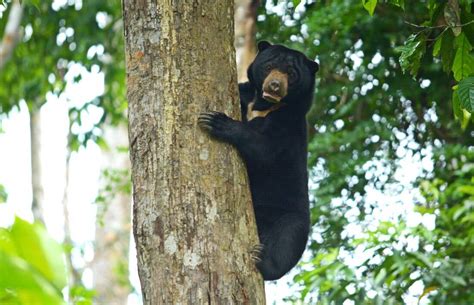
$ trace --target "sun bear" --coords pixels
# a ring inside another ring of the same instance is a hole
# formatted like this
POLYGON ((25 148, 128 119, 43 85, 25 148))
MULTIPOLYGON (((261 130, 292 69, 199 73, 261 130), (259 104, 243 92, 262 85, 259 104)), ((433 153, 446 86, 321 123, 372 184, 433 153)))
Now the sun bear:
POLYGON ((312 103, 315 83, 315 74, 319 67, 317 63, 309 59, 302 53, 284 46, 263 41, 258 44, 258 54, 248 69, 248 82, 239 84, 239 88, 241 103, 242 121, 233 120, 223 113, 215 112, 202 113, 198 120, 198 125, 216 139, 232 144, 239 152, 246 165, 261 247, 256 264, 265 280, 275 280, 280 278, 296 265, 305 249, 310 227, 307 161, 307 125, 305 117, 312 103))

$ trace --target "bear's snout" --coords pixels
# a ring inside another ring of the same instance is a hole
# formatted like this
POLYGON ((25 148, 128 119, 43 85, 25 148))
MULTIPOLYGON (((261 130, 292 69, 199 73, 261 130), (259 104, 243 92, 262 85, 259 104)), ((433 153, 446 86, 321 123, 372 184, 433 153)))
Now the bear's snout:
POLYGON ((263 95, 262 97, 266 100, 270 102, 276 103, 281 101, 287 94, 288 84, 288 76, 287 74, 275 69, 270 72, 265 79, 263 85, 263 95))
POLYGON ((274 92, 278 92, 280 87, 280 82, 277 80, 272 80, 269 85, 270 89, 274 92))

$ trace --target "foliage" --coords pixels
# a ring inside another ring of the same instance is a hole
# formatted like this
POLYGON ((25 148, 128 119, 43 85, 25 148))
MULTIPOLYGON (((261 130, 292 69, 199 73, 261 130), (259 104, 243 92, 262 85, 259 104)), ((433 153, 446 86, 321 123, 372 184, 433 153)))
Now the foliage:
POLYGON ((93 305, 93 299, 96 295, 95 291, 84 288, 86 287, 80 286, 72 286, 70 290, 70 297, 73 304, 78 305, 93 305))
MULTIPOLYGON (((114 125, 121 123, 125 120, 126 108, 124 79, 125 74, 120 0, 108 1, 50 1, 26 0, 22 2, 24 9, 21 25, 22 29, 22 37, 15 49, 12 57, 0 72, 0 114, 7 114, 24 100, 31 112, 39 111, 40 107, 47 101, 49 95, 54 95, 68 100, 70 123, 70 130, 68 144, 70 150, 74 151, 93 140, 100 146, 105 146, 100 128, 105 122, 114 125), (69 88, 82 81, 87 73, 103 73, 105 85, 103 95, 96 97, 84 92, 79 97, 66 94, 69 88), (83 123, 90 112, 99 113, 95 121, 91 124, 83 123)), ((90 304, 93 292, 79 286, 70 288, 70 301, 76 304, 90 304)), ((0 14, 0 33, 4 33, 6 22, 8 17, 11 0, 7 0, 3 2, 7 9, 0 14)), ((0 202, 4 193, 0 189, 0 202)), ((51 302, 41 302, 41 304, 55 304, 51 302)))
MULTIPOLYGON (((114 125, 123 120, 126 108, 125 96, 123 54, 122 25, 119 1, 100 1, 69 1, 62 3, 51 1, 25 1, 22 25, 24 34, 14 51, 13 55, 0 74, 0 113, 8 113, 24 99, 30 111, 37 111, 46 101, 47 94, 61 95, 69 84, 81 81, 84 72, 77 68, 83 66, 87 72, 103 72, 105 79, 105 93, 100 97, 91 97, 87 101, 70 103, 70 114, 71 126, 82 126, 82 119, 85 114, 100 108, 103 112, 90 128, 85 131, 73 127, 69 145, 75 151, 90 140, 101 142, 101 133, 98 127, 107 120, 114 125)), ((0 20, 0 33, 4 32, 7 16, 5 12, 0 20)), ((82 97, 74 97, 76 101, 82 97)))
MULTIPOLYGON (((65 251, 62 246, 51 238, 41 224, 31 224, 17 217, 10 228, 0 228, 0 304, 17 305, 45 304, 52 305, 65 303, 62 292, 67 282, 67 269, 65 261, 65 251)), ((70 287, 69 295, 70 304, 79 305, 87 305, 92 303, 94 292, 81 286, 70 287)))
POLYGON ((458 93, 460 98, 460 102, 462 103, 461 107, 472 113, 473 111, 474 113, 474 75, 473 77, 469 77, 461 80, 458 86, 458 93))
POLYGON ((436 215, 436 228, 431 232, 421 230, 415 233, 424 237, 423 241, 433 250, 428 252, 424 255, 429 264, 425 266, 421 266, 422 270, 420 274, 426 288, 432 288, 431 301, 435 304, 474 304, 474 294, 469 289, 474 283, 474 230, 474 151, 460 145, 448 145, 441 150, 437 152, 435 171, 435 177, 421 182, 421 189, 427 201, 425 206, 419 206, 420 213, 432 213, 436 215))
POLYGON ((472 109, 472 32, 473 26, 472 1, 362 1, 336 0, 332 1, 269 1, 259 10, 258 38, 279 42, 302 51, 320 61, 314 106, 307 117, 310 124, 309 167, 311 176, 313 233, 310 247, 311 259, 303 264, 294 284, 299 293, 288 299, 294 302, 325 304, 394 304, 418 301, 422 304, 472 304, 473 293, 467 287, 472 286, 472 254, 465 249, 472 246, 474 233, 470 227, 471 195, 461 194, 460 190, 469 192, 473 183, 471 166, 474 141, 474 131, 470 116, 472 109), (412 169, 414 178, 407 180, 406 160, 423 165, 412 169), (387 205, 384 200, 399 198, 396 204, 387 205), (440 196, 431 198, 428 194, 437 192, 440 196), (469 214, 461 224, 459 217, 469 214))
POLYGON ((16 217, 14 224, 8 229, 0 228, 0 304, 64 304, 61 291, 66 285, 67 276, 63 250, 60 245, 50 238, 43 227, 38 224, 31 224, 16 217))
POLYGON ((7 201, 8 195, 5 190, 4 186, 2 185, 0 185, 0 203, 3 203, 7 201))
POLYGON ((129 169, 124 169, 108 168, 103 171, 101 176, 103 181, 102 186, 99 190, 99 192, 94 202, 98 205, 97 218, 99 225, 104 226, 104 216, 107 211, 109 207, 109 203, 114 201, 115 197, 120 194, 124 194, 131 195, 131 180, 130 173, 129 169))
MULTIPOLYGON (((455 81, 461 81, 474 75, 474 54, 472 51, 472 45, 474 41, 474 16, 472 13, 472 1, 466 0, 452 0, 447 2, 429 1, 422 5, 427 9, 428 13, 422 25, 410 24, 419 30, 408 39, 403 46, 398 49, 401 53, 400 58, 400 63, 403 70, 408 71, 413 75, 417 75, 418 68, 421 60, 427 48, 426 43, 434 44, 433 55, 440 56, 445 71, 452 71, 455 81)), ((470 101, 461 95, 459 104, 453 105, 472 113, 472 108, 467 106, 470 101)))

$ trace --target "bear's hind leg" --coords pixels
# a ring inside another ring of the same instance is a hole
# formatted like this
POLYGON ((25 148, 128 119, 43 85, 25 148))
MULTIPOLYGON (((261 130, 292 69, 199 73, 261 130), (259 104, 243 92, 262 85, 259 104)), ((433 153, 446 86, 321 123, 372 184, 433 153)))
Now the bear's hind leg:
MULTIPOLYGON (((259 232, 260 240, 263 245, 259 263, 257 261, 257 267, 263 276, 264 280, 275 280, 280 278, 295 266, 301 257, 305 249, 309 232, 309 216, 302 213, 287 213, 277 218, 271 222, 259 227, 259 232)), ((257 214, 257 223, 259 223, 258 216, 257 214)))

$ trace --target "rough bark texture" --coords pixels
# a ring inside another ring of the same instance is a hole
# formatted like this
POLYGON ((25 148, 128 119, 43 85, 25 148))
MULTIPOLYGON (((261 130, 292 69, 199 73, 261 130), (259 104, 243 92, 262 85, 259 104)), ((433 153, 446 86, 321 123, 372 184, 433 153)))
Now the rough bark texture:
POLYGON ((248 67, 254 59, 256 54, 256 42, 255 38, 257 9, 259 4, 259 0, 235 0, 235 43, 237 63, 238 82, 244 82, 248 80, 247 75, 247 69, 248 67))
POLYGON ((166 1, 124 0, 124 12, 129 110, 129 133, 134 191, 134 235, 136 239, 139 273, 143 294, 144 304, 265 304, 263 282, 251 257, 251 250, 258 242, 245 169, 235 150, 228 146, 211 140, 197 126, 197 115, 204 110, 220 110, 234 117, 239 117, 239 107, 235 63, 233 23, 233 0, 211 1, 166 1))
MULTIPOLYGON (((103 219, 104 225, 96 224, 95 249, 94 259, 92 262, 92 269, 94 276, 94 289, 96 292, 96 304, 127 304, 127 300, 128 296, 131 292, 131 287, 128 281, 128 260, 129 256, 131 209, 131 197, 123 192, 118 192, 114 197, 112 201, 107 202, 106 212, 102 215, 103 219)), ((128 147, 127 129, 123 126, 105 128, 104 135, 110 149, 104 153, 104 163, 106 169, 117 169, 121 170, 130 168, 130 163, 127 154, 118 152, 118 148, 128 147)))
POLYGON ((32 210, 34 218, 37 221, 44 223, 43 212, 43 208, 44 190, 42 182, 41 159, 41 138, 41 131, 40 110, 39 109, 35 110, 30 110, 30 133, 31 155, 31 171, 32 193, 32 210))

